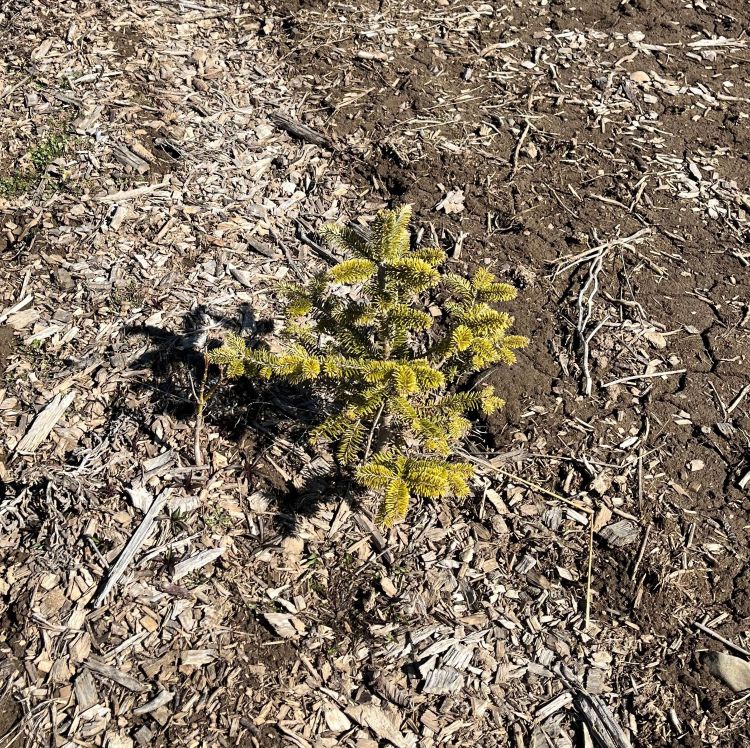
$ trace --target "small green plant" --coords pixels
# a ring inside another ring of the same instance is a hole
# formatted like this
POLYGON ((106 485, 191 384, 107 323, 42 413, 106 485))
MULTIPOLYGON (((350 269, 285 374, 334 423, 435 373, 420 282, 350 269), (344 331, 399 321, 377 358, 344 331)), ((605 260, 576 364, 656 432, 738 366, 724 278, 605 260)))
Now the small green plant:
POLYGON ((188 530, 188 516, 187 512, 180 508, 175 508, 177 509, 167 511, 171 531, 174 533, 188 530))
POLYGON ((27 172, 18 172, 6 177, 0 177, 0 197, 9 198, 16 197, 25 193, 33 186, 33 179, 27 172))
POLYGON ((440 248, 412 248, 408 228, 411 216, 410 205, 378 213, 368 241, 349 228, 328 223, 321 232, 330 245, 351 257, 302 285, 290 285, 282 289, 288 301, 280 351, 248 347, 244 339, 232 334, 208 357, 231 377, 278 377, 293 383, 309 383, 320 392, 329 414, 312 432, 313 441, 334 443, 336 456, 341 465, 355 465, 356 482, 380 495, 379 521, 387 527, 404 518, 412 495, 432 499, 468 495, 472 465, 454 459, 455 446, 471 429, 470 412, 492 413, 505 403, 489 386, 466 390, 467 376, 496 364, 514 364, 516 349, 527 346, 527 338, 509 333, 514 319, 490 304, 512 300, 517 291, 482 268, 471 278, 439 270, 447 258, 440 248), (432 304, 439 305, 439 325, 429 310, 436 311, 432 304))
POLYGON ((62 155, 65 149, 66 139, 62 134, 57 133, 53 133, 42 140, 29 151, 29 157, 37 173, 42 174, 55 159, 62 155))
POLYGON ((203 520, 206 528, 211 529, 217 528, 220 529, 224 529, 230 527, 233 523, 231 515, 221 508, 215 508, 204 516, 203 520))
POLYGON ((36 185, 44 176, 49 166, 53 161, 64 153, 66 145, 66 139, 63 134, 55 132, 38 142, 26 155, 33 168, 20 168, 9 176, 0 177, 0 197, 13 198, 25 193, 36 185))

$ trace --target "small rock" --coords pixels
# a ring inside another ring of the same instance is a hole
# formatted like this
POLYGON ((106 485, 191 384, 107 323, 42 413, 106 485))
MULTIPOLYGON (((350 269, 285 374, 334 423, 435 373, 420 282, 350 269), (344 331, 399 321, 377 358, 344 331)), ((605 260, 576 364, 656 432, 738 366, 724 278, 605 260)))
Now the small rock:
POLYGON ((699 459, 695 459, 688 462, 687 466, 690 471, 699 471, 704 469, 705 465, 704 461, 699 459))
POLYGON ((667 345, 667 340, 664 334, 658 331, 653 330, 644 333, 644 337, 655 347, 659 349, 664 349, 667 345))
POLYGON ((641 84, 645 84, 651 82, 650 76, 644 71, 634 71, 629 76, 631 81, 641 84))
POLYGON ((150 746, 152 743, 153 733, 147 726, 143 725, 136 731, 135 736, 136 739, 141 746, 150 746))
POLYGON ((529 142, 522 151, 530 158, 533 159, 537 159, 539 154, 537 147, 535 146, 533 142, 529 142))
POLYGON ((263 141, 267 140, 274 136, 275 132, 274 128, 267 124, 262 124, 255 128, 255 133, 258 140, 263 141))
POLYGON ((645 36, 644 32, 640 31, 634 31, 629 33, 627 37, 629 42, 632 44, 637 44, 644 40, 645 36))
POLYGON ((331 706, 325 709, 324 716, 326 724, 331 731, 339 733, 349 730, 351 726, 351 722, 347 716, 337 707, 331 706))
POLYGON ((718 652, 708 651, 701 656, 701 661, 706 665, 710 673, 721 680, 735 692, 739 692, 750 689, 750 662, 738 657, 718 652))

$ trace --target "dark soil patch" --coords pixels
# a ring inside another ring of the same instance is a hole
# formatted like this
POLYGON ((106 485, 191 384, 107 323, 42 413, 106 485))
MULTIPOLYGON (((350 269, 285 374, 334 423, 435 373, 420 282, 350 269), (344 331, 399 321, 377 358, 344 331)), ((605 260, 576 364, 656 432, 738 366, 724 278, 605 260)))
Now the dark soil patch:
POLYGON ((268 675, 250 675, 251 679, 257 684, 266 683, 268 677, 272 680, 282 678, 292 662, 298 658, 298 653, 293 643, 280 641, 273 633, 259 623, 257 619, 251 618, 238 619, 237 626, 246 635, 246 642, 242 652, 250 665, 261 665, 265 667, 268 675))
POLYGON ((252 615, 247 615, 240 610, 235 623, 238 630, 243 632, 245 640, 239 656, 244 665, 241 670, 242 690, 254 703, 254 709, 246 712, 245 718, 240 720, 242 725, 246 730, 245 736, 239 746, 249 748, 282 748, 286 743, 281 732, 272 724, 255 725, 254 719, 265 703, 264 694, 268 688, 282 689, 300 654, 292 643, 281 641, 252 615))
POLYGON ((0 376, 3 375, 7 366, 7 362, 15 348, 15 343, 14 332, 12 328, 6 325, 0 325, 0 376))
POLYGON ((0 699, 0 740, 5 748, 22 748, 24 741, 23 735, 19 729, 19 723, 22 717, 22 711, 18 703, 8 694, 0 699))
MULTIPOLYGON (((5 647, 0 655, 0 682, 3 686, 0 696, 0 744, 5 748, 21 748, 25 745, 24 732, 22 726, 23 711, 20 704, 14 697, 13 689, 8 687, 18 673, 21 663, 5 647)), ((0 618, 0 640, 4 640, 6 632, 13 635, 13 629, 7 625, 7 617, 3 614, 0 618)))
POLYGON ((111 36, 114 47, 125 60, 132 58, 142 44, 142 40, 137 32, 132 27, 120 26, 112 30, 111 36))

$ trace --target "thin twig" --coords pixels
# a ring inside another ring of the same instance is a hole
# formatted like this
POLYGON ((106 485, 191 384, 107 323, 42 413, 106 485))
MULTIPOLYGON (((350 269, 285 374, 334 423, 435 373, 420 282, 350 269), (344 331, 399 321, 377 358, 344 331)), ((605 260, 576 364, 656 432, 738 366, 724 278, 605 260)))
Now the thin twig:
POLYGON ((589 261, 595 257, 601 252, 616 246, 624 246, 628 247, 631 243, 641 240, 651 233, 651 229, 644 228, 627 237, 617 238, 600 245, 590 248, 576 255, 568 256, 560 258, 552 263, 558 266, 553 274, 553 277, 557 275, 573 268, 579 264, 589 261))
POLYGON ((620 384, 649 378, 653 378, 663 376, 682 374, 686 373, 687 369, 677 369, 675 370, 670 370, 630 376, 611 381, 602 385, 604 388, 620 384))
POLYGON ((635 560, 631 574, 631 579, 634 581, 646 550, 651 530, 651 524, 649 523, 646 528, 644 535, 636 560, 635 560))
POLYGON ((750 658, 750 651, 749 651, 725 638, 712 629, 705 625, 695 621, 693 625, 697 628, 723 644, 746 657, 750 658))
POLYGON ((639 510, 643 514, 643 456, 644 458, 643 449, 643 444, 639 445, 639 451, 637 464, 638 468, 637 472, 638 478, 638 492, 637 494, 639 510))
POLYGON ((336 265, 341 261, 334 254, 327 249, 310 238, 310 235, 313 231, 312 227, 300 218, 296 218, 295 222, 297 225, 297 232, 300 240, 312 249, 327 262, 332 265, 336 265))
POLYGON ((592 317, 594 300, 599 288, 598 276, 602 269, 606 249, 602 249, 600 253, 593 259, 586 282, 582 286, 578 296, 578 319, 577 330, 582 350, 582 368, 584 376, 584 393, 590 397, 592 390, 592 383, 589 368, 589 359, 590 343, 596 333, 608 319, 601 321, 588 335, 586 329, 592 317))
POLYGON ((204 464, 202 452, 200 444, 201 436, 204 420, 203 414, 206 400, 205 397, 205 388, 209 364, 208 359, 208 355, 204 352, 204 360, 199 391, 196 396, 197 402, 196 420, 194 438, 194 457, 195 465, 199 467, 204 464))
POLYGON ((750 391, 750 384, 746 384, 726 409, 726 416, 730 415, 742 402, 750 391))
POLYGON ((383 412, 385 405, 385 401, 383 401, 380 406, 374 419, 368 436, 364 457, 364 462, 368 459, 370 454, 373 438, 383 412))
POLYGON ((531 128, 530 122, 526 121, 526 125, 519 138, 516 144, 512 158, 512 167, 509 179, 513 179, 514 178, 518 168, 518 160, 521 148, 531 128))
POLYGON ((589 522, 588 561, 585 606, 584 627, 584 631, 588 630, 590 623, 591 591, 592 583, 593 557, 593 548, 594 524, 593 519, 589 522))
POLYGON ((519 483, 568 505, 572 506, 587 514, 593 514, 593 510, 585 505, 562 496, 539 485, 508 472, 497 467, 488 461, 478 457, 460 448, 457 453, 469 460, 481 466, 486 469, 493 471, 519 483))

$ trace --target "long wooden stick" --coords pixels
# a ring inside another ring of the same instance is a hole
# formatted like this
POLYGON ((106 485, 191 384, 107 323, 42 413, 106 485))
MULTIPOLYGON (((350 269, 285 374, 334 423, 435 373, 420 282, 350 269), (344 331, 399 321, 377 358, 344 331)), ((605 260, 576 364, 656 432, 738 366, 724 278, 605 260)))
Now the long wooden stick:
POLYGON ((594 549, 593 545, 594 531, 594 519, 592 515, 589 522, 588 562, 587 569, 587 575, 584 624, 584 631, 588 631, 590 624, 591 594, 592 582, 593 557, 594 549))
POLYGON ((278 127, 284 130, 292 136, 300 140, 323 147, 332 148, 331 142, 327 137, 303 124, 294 120, 286 114, 281 112, 275 112, 270 115, 271 121, 278 127))
POLYGON ((153 500, 140 525, 132 536, 112 567, 103 582, 100 590, 92 602, 94 608, 98 607, 113 588, 133 559, 148 535, 155 521, 156 517, 165 504, 171 492, 171 489, 165 489, 153 500))

